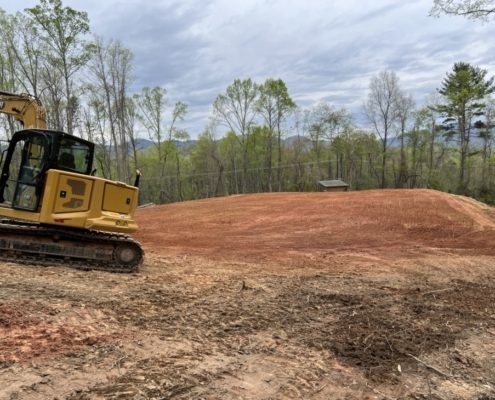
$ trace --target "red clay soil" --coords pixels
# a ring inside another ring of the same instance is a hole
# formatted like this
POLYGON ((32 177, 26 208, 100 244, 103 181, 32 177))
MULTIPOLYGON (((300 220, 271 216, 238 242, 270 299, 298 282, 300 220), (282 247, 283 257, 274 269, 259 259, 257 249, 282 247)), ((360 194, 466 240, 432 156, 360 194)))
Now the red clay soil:
POLYGON ((412 399, 495 400, 495 220, 494 209, 471 199, 429 190, 375 190, 345 193, 287 193, 242 195, 144 208, 135 213, 141 229, 135 236, 147 250, 143 266, 135 274, 115 274, 58 267, 39 267, 0 262, 0 399, 132 400, 143 399, 250 399, 347 399, 351 400, 412 399))
POLYGON ((240 260, 278 260, 308 256, 325 256, 343 252, 361 253, 380 252, 391 256, 404 254, 419 247, 423 249, 453 249, 462 253, 495 255, 495 213, 492 208, 468 198, 431 190, 370 190, 355 192, 331 193, 281 193, 241 195, 172 204, 139 209, 135 215, 141 230, 134 236, 143 243, 148 254, 181 254, 204 255, 210 258, 240 260))
POLYGON ((93 327, 94 318, 87 318, 91 315, 85 309, 79 310, 72 310, 72 313, 65 313, 63 317, 60 309, 45 307, 38 303, 27 301, 5 303, 0 300, 0 366, 7 363, 27 361, 41 357, 52 356, 77 349, 89 345, 93 345, 116 339, 107 330, 93 327))

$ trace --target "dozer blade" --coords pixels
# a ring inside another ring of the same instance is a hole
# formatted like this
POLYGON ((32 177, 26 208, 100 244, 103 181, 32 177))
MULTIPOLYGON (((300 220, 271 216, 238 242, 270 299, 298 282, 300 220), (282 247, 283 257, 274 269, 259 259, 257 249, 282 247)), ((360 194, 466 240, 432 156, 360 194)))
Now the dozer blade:
POLYGON ((97 270, 115 272, 134 272, 143 262, 144 252, 139 243, 125 235, 92 231, 85 231, 55 228, 54 227, 9 220, 0 220, 0 260, 17 263, 43 265, 61 265, 86 270, 97 270))

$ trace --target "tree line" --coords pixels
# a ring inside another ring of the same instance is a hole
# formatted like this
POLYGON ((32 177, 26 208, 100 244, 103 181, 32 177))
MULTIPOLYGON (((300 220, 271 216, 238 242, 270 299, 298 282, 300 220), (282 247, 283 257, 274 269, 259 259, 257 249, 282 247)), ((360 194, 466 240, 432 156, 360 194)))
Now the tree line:
MULTIPOLYGON (((382 71, 371 78, 367 96, 362 102, 368 128, 358 127, 350 111, 325 101, 304 109, 295 103, 284 80, 270 78, 261 83, 248 79, 236 79, 214 100, 212 117, 197 140, 190 140, 190 134, 180 126, 188 116, 188 105, 180 100, 169 107, 166 89, 161 87, 145 87, 133 93, 133 53, 120 42, 92 36, 87 13, 64 6, 60 0, 41 0, 38 5, 12 16, 0 10, 0 88, 15 93, 26 92, 40 98, 48 110, 48 127, 84 137, 96 144, 95 166, 100 176, 130 183, 137 168, 142 172, 140 203, 162 203, 233 194, 259 192, 316 190, 318 180, 342 178, 352 189, 425 187, 474 196, 488 202, 495 202, 493 135, 495 103, 490 96, 494 90, 493 78, 488 77, 487 71, 464 62, 456 62, 440 84, 440 89, 418 108, 411 95, 401 88, 399 77, 392 71, 382 71), (152 144, 143 148, 143 139, 152 144)), ((0 119, 7 137, 19 128, 11 117, 0 119)))

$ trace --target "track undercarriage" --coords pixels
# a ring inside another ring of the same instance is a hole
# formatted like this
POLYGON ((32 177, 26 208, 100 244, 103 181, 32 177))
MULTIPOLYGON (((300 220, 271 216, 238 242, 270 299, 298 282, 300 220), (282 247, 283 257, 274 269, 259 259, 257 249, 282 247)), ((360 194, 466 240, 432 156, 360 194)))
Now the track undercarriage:
POLYGON ((142 264, 144 253, 139 243, 126 235, 94 231, 84 231, 73 229, 61 228, 17 221, 2 219, 0 223, 0 260, 17 263, 43 265, 61 265, 86 270, 97 270, 113 272, 133 272, 142 264))

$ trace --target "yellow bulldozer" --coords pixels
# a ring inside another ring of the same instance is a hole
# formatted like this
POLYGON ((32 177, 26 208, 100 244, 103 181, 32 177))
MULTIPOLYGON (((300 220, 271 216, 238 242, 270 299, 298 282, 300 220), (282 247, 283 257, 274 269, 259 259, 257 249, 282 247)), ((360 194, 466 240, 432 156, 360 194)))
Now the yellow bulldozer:
POLYGON ((0 260, 21 263, 49 265, 59 264, 87 270, 93 269, 117 272, 133 272, 142 264, 144 253, 139 243, 127 235, 138 229, 133 216, 138 203, 139 173, 134 186, 93 176, 94 144, 75 136, 59 131, 47 129, 45 109, 37 98, 26 94, 19 95, 0 91, 0 113, 11 115, 23 125, 24 129, 16 132, 1 153, 0 198, 0 260))

